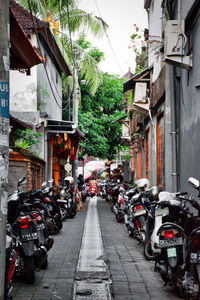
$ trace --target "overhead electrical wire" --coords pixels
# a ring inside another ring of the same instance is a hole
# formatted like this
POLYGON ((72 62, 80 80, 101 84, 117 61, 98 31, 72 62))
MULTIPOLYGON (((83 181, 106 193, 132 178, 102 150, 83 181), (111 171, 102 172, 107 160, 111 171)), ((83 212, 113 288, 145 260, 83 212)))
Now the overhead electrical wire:
MULTIPOLYGON (((103 26, 103 29, 108 40, 109 44, 109 45, 114 56, 116 61, 119 68, 123 74, 125 73, 120 64, 113 48, 109 37, 107 32, 103 26)), ((95 1, 97 8, 100 18, 102 18, 101 15, 100 10, 98 5, 97 0, 95 0, 95 1)))
MULTIPOLYGON (((50 80, 49 75, 47 71, 46 67, 44 63, 44 62, 43 60, 44 71, 45 69, 45 74, 46 74, 49 85, 54 99, 58 107, 63 111, 65 111, 69 104, 69 102, 65 108, 62 108, 58 102, 56 97, 50 80)), ((36 37, 39 49, 42 55, 42 50, 40 46, 40 42, 38 34, 37 29, 33 15, 32 10, 31 3, 30 5, 30 0, 27 0, 28 2, 29 9, 31 16, 34 28, 36 35, 36 37)), ((60 99, 60 100, 64 101, 63 100, 59 95, 59 93, 58 95, 60 99)), ((58 90, 57 92, 58 93, 58 90)))

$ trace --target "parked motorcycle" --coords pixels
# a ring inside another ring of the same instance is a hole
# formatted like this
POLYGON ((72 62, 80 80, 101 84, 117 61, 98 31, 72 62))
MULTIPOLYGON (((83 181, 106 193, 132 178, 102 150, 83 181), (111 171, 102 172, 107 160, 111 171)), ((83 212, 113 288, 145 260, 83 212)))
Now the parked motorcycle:
POLYGON ((135 186, 134 188, 130 188, 126 193, 124 197, 124 203, 123 207, 124 215, 124 222, 127 227, 128 227, 128 219, 129 211, 131 210, 130 208, 131 204, 131 200, 134 195, 138 194, 137 188, 135 186))
POLYGON ((88 184, 84 183, 86 184, 83 184, 81 192, 81 199, 83 203, 86 201, 87 197, 89 194, 89 188, 88 184))
MULTIPOLYGON (((159 195, 159 200, 155 206, 153 228, 152 233, 149 237, 149 240, 145 246, 144 251, 145 257, 150 260, 155 260, 155 269, 159 271, 163 280, 167 284, 174 285, 179 295, 187 299, 199 299, 200 295, 200 242, 200 199, 193 196, 183 196, 188 193, 175 193, 161 192, 159 195), (195 211, 190 209, 192 205, 197 210, 195 211), (186 204, 186 203, 190 203, 190 207, 186 204)), ((196 189, 199 189, 200 183, 195 178, 190 178, 189 183, 193 185, 196 189)))
POLYGON ((170 193, 165 191, 161 191, 160 193, 149 194, 149 198, 151 202, 151 209, 148 214, 146 225, 146 236, 144 244, 144 257, 148 260, 156 261, 159 254, 160 256, 161 250, 160 243, 158 233, 159 228, 165 223, 170 222, 182 226, 187 216, 181 209, 181 202, 178 196, 182 194, 178 193, 170 193))
POLYGON ((45 208, 38 199, 33 199, 35 200, 32 200, 31 206, 28 211, 30 216, 33 218, 36 224, 37 228, 38 238, 37 245, 37 249, 34 254, 34 260, 35 266, 36 266, 42 269, 46 269, 48 264, 48 252, 52 247, 54 242, 54 238, 50 237, 45 221, 44 213, 45 209, 45 208))
POLYGON ((46 186, 46 182, 44 183, 43 184, 43 188, 41 191, 40 199, 43 203, 45 207, 45 212, 44 214, 45 220, 49 233, 52 234, 59 232, 62 228, 63 226, 61 218, 61 214, 60 212, 59 205, 57 202, 57 198, 56 194, 53 194, 53 191, 56 187, 56 185, 50 186, 46 186))
POLYGON ((35 267, 43 268, 47 268, 47 251, 52 247, 53 243, 53 239, 48 236, 48 232, 44 222, 43 215, 41 209, 38 205, 37 200, 35 203, 37 207, 32 207, 34 206, 31 200, 31 193, 33 197, 32 192, 20 192, 19 187, 25 183, 26 183, 26 178, 21 178, 18 183, 18 187, 17 191, 13 194, 8 197, 8 222, 12 228, 12 236, 14 244, 14 249, 16 252, 16 264, 15 271, 16 273, 25 275, 26 282, 30 284, 34 283, 35 279, 35 272, 34 274, 35 267))
POLYGON ((125 222, 126 225, 127 223, 129 203, 130 205, 130 199, 137 193, 137 189, 135 188, 129 188, 128 185, 120 185, 119 189, 119 193, 117 203, 113 206, 113 210, 115 214, 117 222, 125 222))
POLYGON ((106 199, 106 182, 105 181, 101 181, 99 184, 99 193, 102 198, 106 199))
POLYGON ((6 256, 5 275, 5 280, 4 299, 7 300, 8 300, 12 298, 12 289, 13 291, 12 279, 14 274, 16 257, 16 252, 14 249, 14 245, 12 235, 12 229, 10 225, 8 223, 6 226, 6 256))
POLYGON ((124 211, 126 200, 124 202, 125 194, 126 190, 125 189, 123 186, 124 185, 120 185, 118 189, 119 195, 118 193, 118 198, 116 202, 113 206, 113 211, 115 215, 116 219, 118 223, 123 221, 124 219, 124 211))
POLYGON ((133 237, 139 240, 139 241, 143 243, 145 239, 146 229, 146 223, 148 212, 151 208, 151 204, 148 197, 149 182, 147 178, 142 178, 142 179, 138 181, 137 186, 138 193, 131 198, 131 202, 129 206, 128 216, 127 221, 127 227, 129 235, 129 236, 133 237))
POLYGON ((76 214, 77 210, 76 197, 76 189, 74 185, 74 180, 72 176, 68 176, 64 179, 64 183, 62 187, 56 197, 57 197, 57 203, 58 203, 61 215, 61 219, 63 220, 68 217, 71 218, 73 218, 76 214))
POLYGON ((181 271, 182 276, 178 282, 179 287, 181 296, 187 299, 200 299, 200 182, 192 177, 188 179, 189 184, 199 192, 198 198, 193 196, 187 197, 181 197, 181 200, 184 201, 184 209, 188 212, 188 217, 184 225, 185 237, 185 251, 184 262, 182 266, 182 273, 181 271), (189 203, 193 208, 193 210, 189 209, 186 203, 189 203))
POLYGON ((8 197, 8 221, 12 228, 13 238, 14 244, 14 248, 16 252, 16 264, 15 272, 22 272, 25 274, 26 282, 30 284, 34 283, 35 279, 34 268, 35 270, 34 262, 35 240, 39 240, 38 239, 37 227, 35 222, 28 214, 23 212, 22 207, 25 194, 24 192, 19 192, 19 186, 23 185, 26 181, 26 178, 22 178, 22 179, 18 181, 18 190, 13 194, 8 197))

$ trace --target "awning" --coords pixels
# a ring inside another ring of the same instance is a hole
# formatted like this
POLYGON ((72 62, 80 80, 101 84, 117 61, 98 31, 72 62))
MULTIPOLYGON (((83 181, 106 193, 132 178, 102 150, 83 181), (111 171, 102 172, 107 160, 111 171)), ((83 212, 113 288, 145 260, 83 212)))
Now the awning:
POLYGON ((138 113, 140 113, 144 115, 146 115, 148 113, 151 120, 152 120, 151 109, 150 111, 149 102, 148 104, 144 104, 140 103, 141 104, 135 103, 133 104, 129 107, 130 112, 131 111, 134 111, 138 113))
POLYGON ((74 123, 70 121, 56 120, 51 119, 47 119, 46 122, 45 130, 50 133, 55 133, 55 134, 59 133, 76 134, 79 138, 83 138, 84 136, 84 134, 78 129, 74 123))
POLYGON ((130 110, 136 111, 136 112, 140 113, 145 114, 149 112, 149 104, 145 104, 139 103, 141 104, 135 103, 134 103, 130 106, 130 110))
POLYGON ((123 84, 123 94, 129 90, 134 88, 135 82, 139 81, 140 83, 140 81, 144 82, 148 82, 149 81, 150 83, 150 71, 152 68, 152 66, 149 66, 149 67, 145 69, 138 74, 135 75, 123 84))

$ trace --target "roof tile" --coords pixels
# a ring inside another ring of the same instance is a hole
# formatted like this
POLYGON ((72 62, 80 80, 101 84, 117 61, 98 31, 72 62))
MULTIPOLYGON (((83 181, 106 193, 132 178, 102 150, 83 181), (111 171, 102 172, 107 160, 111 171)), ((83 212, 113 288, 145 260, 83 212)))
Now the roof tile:
MULTIPOLYGON (((17 3, 13 0, 10 0, 10 7, 11 7, 16 18, 21 25, 26 34, 27 35, 31 35, 35 30, 34 31, 34 26, 31 14, 17 3)), ((43 21, 42 21, 34 16, 33 17, 34 21, 38 30, 47 26, 49 24, 43 21)))

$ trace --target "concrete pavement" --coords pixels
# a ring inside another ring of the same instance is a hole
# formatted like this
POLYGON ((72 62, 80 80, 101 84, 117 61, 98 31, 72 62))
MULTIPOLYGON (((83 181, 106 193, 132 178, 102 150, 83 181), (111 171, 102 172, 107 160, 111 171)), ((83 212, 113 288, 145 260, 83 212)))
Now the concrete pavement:
POLYGON ((112 295, 115 300, 142 300, 140 299, 147 300, 151 299, 156 300, 165 299, 176 300, 180 299, 176 294, 173 288, 168 287, 164 288, 161 280, 159 274, 154 272, 154 263, 146 261, 143 255, 143 250, 141 245, 134 239, 129 237, 125 225, 117 223, 114 215, 110 210, 110 205, 102 200, 98 202, 98 208, 100 224, 105 253, 107 258, 107 264, 109 265, 110 269, 112 284, 112 295))
POLYGON ((179 299, 176 294, 173 288, 164 288, 161 280, 158 274, 153 272, 154 264, 145 260, 142 253, 142 247, 133 239, 129 237, 124 225, 116 222, 114 214, 110 211, 110 205, 99 198, 97 202, 98 214, 97 214, 94 201, 88 199, 82 211, 77 213, 75 219, 68 219, 63 222, 63 228, 61 232, 54 237, 55 240, 53 248, 49 251, 49 265, 47 269, 36 273, 36 281, 34 285, 27 285, 20 279, 15 280, 14 285, 13 300, 43 300, 58 299, 69 300, 73 299, 88 300, 102 300, 111 298, 115 300, 135 300, 143 298, 143 300, 150 299, 156 300, 165 299, 175 300, 179 299), (79 266, 88 266, 87 259, 81 263, 80 256, 86 257, 87 247, 91 248, 94 255, 94 261, 90 263, 90 269, 86 269, 79 266), (93 201, 91 207, 86 220, 86 216, 88 204, 93 201), (87 233, 89 238, 84 239, 82 245, 82 239, 87 233), (103 252, 99 250, 103 240, 103 252), (95 262, 96 269, 91 269, 95 262), (97 240, 95 236, 101 236, 97 240), (97 266, 95 260, 99 260, 97 266), (94 228, 90 231, 90 227, 94 228))

